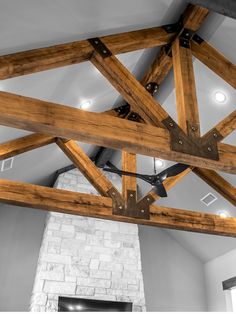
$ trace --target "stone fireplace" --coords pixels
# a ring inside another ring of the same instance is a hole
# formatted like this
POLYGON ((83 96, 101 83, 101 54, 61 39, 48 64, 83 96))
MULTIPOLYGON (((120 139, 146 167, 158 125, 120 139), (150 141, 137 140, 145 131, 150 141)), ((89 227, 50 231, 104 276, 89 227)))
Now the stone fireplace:
MULTIPOLYGON (((58 296, 65 296, 98 299, 103 300, 126 301, 133 303, 133 311, 145 311, 145 302, 141 264, 140 249, 137 225, 92 218, 51 212, 48 215, 39 256, 35 280, 32 295, 30 307, 31 311, 58 311, 58 296)), ((63 189, 85 193, 97 194, 96 191, 76 168, 59 176, 55 184, 55 188, 63 189)), ((119 190, 120 188, 120 180, 116 175, 106 174, 113 182, 119 190)))

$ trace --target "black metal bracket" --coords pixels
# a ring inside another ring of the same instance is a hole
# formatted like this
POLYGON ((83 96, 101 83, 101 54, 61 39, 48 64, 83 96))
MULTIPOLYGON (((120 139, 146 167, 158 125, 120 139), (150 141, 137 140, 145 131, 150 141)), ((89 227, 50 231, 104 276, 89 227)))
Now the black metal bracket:
POLYGON ((192 40, 199 44, 200 46, 202 43, 203 41, 204 43, 204 39, 199 36, 198 34, 194 34, 194 37, 193 35, 192 40))
POLYGON ((99 56, 100 54, 102 58, 106 58, 112 56, 112 54, 111 52, 106 46, 100 39, 101 38, 96 37, 94 38, 92 38, 88 39, 89 42, 93 47, 98 54, 99 52, 99 56))
POLYGON ((185 27, 179 36, 180 46, 184 47, 185 48, 190 48, 190 41, 194 35, 194 32, 191 30, 186 28, 185 27))
POLYGON ((150 82, 146 84, 145 88, 153 97, 154 95, 158 90, 158 86, 159 87, 157 83, 155 82, 150 82))
MULTIPOLYGON (((149 203, 144 201, 140 202, 136 202, 136 191, 128 190, 127 193, 127 204, 124 204, 124 200, 122 203, 118 200, 119 201, 113 199, 113 213, 114 215, 123 216, 140 219, 150 219, 149 204, 149 203)), ((113 191, 111 193, 115 198, 115 192, 113 191)))
POLYGON ((215 131, 206 135, 202 137, 195 137, 186 135, 180 127, 176 123, 172 118, 169 117, 162 121, 162 122, 170 132, 170 145, 172 150, 175 151, 191 155, 209 159, 214 160, 219 160, 219 156, 217 144, 220 136, 219 132, 215 131))
POLYGON ((126 104, 118 107, 114 109, 115 111, 116 112, 117 112, 119 117, 125 118, 130 112, 130 106, 127 102, 126 104))

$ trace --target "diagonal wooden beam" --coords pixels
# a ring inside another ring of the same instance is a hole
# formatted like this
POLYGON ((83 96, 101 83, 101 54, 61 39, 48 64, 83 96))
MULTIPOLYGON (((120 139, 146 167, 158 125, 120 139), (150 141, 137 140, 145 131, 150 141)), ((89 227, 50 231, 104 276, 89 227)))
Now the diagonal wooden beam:
MULTIPOLYGON (((59 138, 58 138, 56 142, 57 144, 65 154, 74 164, 81 172, 97 191, 103 196, 108 196, 112 194, 111 189, 116 190, 110 180, 104 175, 100 169, 98 169, 88 156, 84 152, 78 144, 74 140, 65 141, 59 138)), ((118 191, 115 192, 119 193, 118 191)))
POLYGON ((236 218, 224 218, 214 215, 197 212, 152 206, 151 211, 150 220, 146 219, 140 219, 115 215, 112 214, 112 202, 111 198, 85 194, 39 186, 30 184, 0 179, 0 202, 15 205, 65 213, 112 220, 127 222, 131 223, 142 224, 159 227, 176 229, 188 231, 236 237, 236 218))
POLYGON ((176 102, 178 117, 178 124, 185 132, 187 134, 193 138, 200 136, 200 124, 196 91, 191 49, 183 45, 181 39, 177 38, 172 46, 172 50, 174 71, 175 84, 176 96, 176 102))
POLYGON ((0 92, 0 105, 1 109, 0 124, 35 132, 42 131, 55 137, 66 138, 127 151, 133 153, 162 158, 200 167, 223 171, 231 173, 236 173, 236 147, 218 142, 219 160, 213 160, 201 157, 194 156, 184 153, 172 151, 170 147, 170 136, 167 130, 147 125, 113 117, 103 114, 88 112, 66 106, 59 105, 48 102, 8 93, 4 92, 0 92))
POLYGON ((219 141, 220 141, 227 137, 229 135, 234 131, 236 130, 236 110, 234 110, 234 111, 221 121, 203 136, 207 136, 206 137, 210 134, 213 134, 217 139, 217 136, 219 141), (218 136, 219 133, 219 138, 218 136), (216 131, 218 132, 215 132, 216 131))
MULTIPOLYGON (((196 32, 204 22, 209 13, 209 10, 200 6, 196 5, 188 4, 180 19, 176 24, 176 33, 174 37, 173 37, 168 45, 170 48, 173 41, 174 43, 175 38, 179 36, 186 28, 192 32, 196 32)), ((170 71, 172 67, 172 60, 171 53, 168 53, 168 47, 162 47, 160 52, 158 52, 156 57, 153 63, 146 74, 141 81, 142 85, 146 86, 150 82, 154 82, 160 85, 170 71)), ((169 29, 173 28, 174 24, 167 26, 169 29)))
MULTIPOLYGON (((93 52, 93 49, 87 40, 82 40, 69 43, 43 48, 26 51, 3 56, 0 57, 0 79, 6 79, 14 77, 38 72, 64 66, 78 63, 89 60, 93 52)), ((141 49, 154 47, 167 44, 175 34, 166 32, 163 27, 155 27, 151 28, 134 31, 105 36, 101 37, 104 42, 114 54, 118 54, 141 49)))
POLYGON ((143 87, 115 56, 110 56, 104 59, 99 53, 95 52, 90 60, 117 90, 124 98, 130 105, 133 111, 137 112, 142 118, 150 124, 155 125, 159 127, 163 127, 161 121, 166 119, 169 116, 159 103, 155 101, 148 91, 143 87))
POLYGON ((236 207, 236 188, 229 183, 222 177, 214 171, 205 169, 195 168, 194 167, 193 171, 195 174, 203 180, 214 189, 221 195, 226 199, 233 205, 236 207))
POLYGON ((42 134, 32 134, 27 136, 26 136, 16 139, 0 144, 0 160, 1 160, 12 157, 25 152, 50 144, 55 142, 55 138, 53 137, 42 134))
POLYGON ((191 45, 193 55, 197 58, 204 64, 219 76, 234 88, 236 88, 236 66, 231 62, 222 54, 216 49, 197 35, 198 36, 194 36, 191 45))

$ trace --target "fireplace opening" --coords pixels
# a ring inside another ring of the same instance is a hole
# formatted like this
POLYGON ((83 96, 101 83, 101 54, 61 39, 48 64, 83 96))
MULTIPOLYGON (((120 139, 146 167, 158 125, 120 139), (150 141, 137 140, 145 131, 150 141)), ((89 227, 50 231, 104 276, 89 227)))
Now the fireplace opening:
POLYGON ((123 302, 111 301, 99 300, 89 299, 79 298, 63 297, 59 297, 58 302, 58 311, 61 312, 115 312, 132 312, 132 303, 130 302, 123 302))

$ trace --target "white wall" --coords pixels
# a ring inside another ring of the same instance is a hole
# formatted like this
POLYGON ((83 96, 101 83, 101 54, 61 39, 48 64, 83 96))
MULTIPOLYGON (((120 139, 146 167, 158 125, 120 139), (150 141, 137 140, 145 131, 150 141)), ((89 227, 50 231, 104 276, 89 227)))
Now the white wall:
POLYGON ((226 306, 225 293, 222 287, 222 281, 223 281, 236 276, 236 249, 225 254, 210 261, 205 264, 205 274, 207 294, 208 311, 226 311, 226 306))
POLYGON ((1 204, 0 207, 0 284, 0 311, 28 311, 30 303, 30 299, 36 271, 37 263, 44 227, 46 214, 42 211, 34 209, 1 204))
POLYGON ((139 226, 139 235, 141 251, 141 257, 143 274, 146 305, 147 311, 206 311, 206 294, 204 276, 204 270, 203 263, 193 255, 186 250, 168 234, 165 230, 154 227, 139 226))

